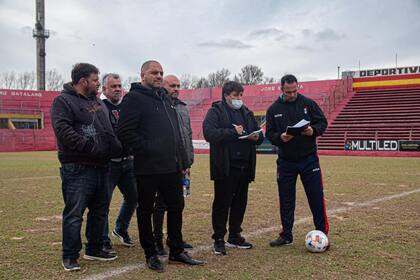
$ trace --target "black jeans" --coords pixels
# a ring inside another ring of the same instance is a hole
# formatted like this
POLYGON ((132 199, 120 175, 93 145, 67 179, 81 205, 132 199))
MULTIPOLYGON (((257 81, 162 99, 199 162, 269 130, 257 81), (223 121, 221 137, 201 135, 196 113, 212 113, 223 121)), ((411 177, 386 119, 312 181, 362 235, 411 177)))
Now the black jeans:
POLYGON ((168 236, 171 241, 170 246, 170 255, 176 255, 183 252, 182 241, 182 212, 184 208, 184 202, 182 184, 182 179, 183 175, 180 171, 175 173, 137 176, 138 198, 138 203, 137 214, 140 242, 145 252, 146 259, 156 254, 156 251, 151 221, 155 203, 157 191, 161 194, 164 202, 167 206, 167 220, 168 236))
MULTIPOLYGON (((115 229, 119 232, 126 233, 128 229, 131 218, 137 206, 138 201, 137 194, 136 179, 134 173, 134 167, 132 159, 128 159, 120 162, 110 162, 109 189, 109 200, 108 204, 110 204, 115 186, 119 186, 118 187, 123 196, 123 199, 115 225, 115 229)), ((104 228, 103 237, 103 242, 110 242, 109 235, 108 237, 109 227, 108 215, 109 213, 109 205, 108 207, 106 223, 104 228)))
POLYGON ((213 240, 224 239, 226 232, 226 224, 229 216, 229 237, 234 238, 238 236, 242 230, 241 226, 244 216, 247 204, 249 182, 248 177, 249 172, 248 169, 238 169, 232 168, 230 171, 230 175, 223 180, 214 180, 214 186, 215 194, 212 209, 212 224, 214 232, 212 236, 213 240))
POLYGON ((155 205, 153 215, 153 232, 156 244, 162 242, 163 236, 163 229, 164 215, 167 208, 166 204, 164 202, 162 195, 158 193, 156 197, 155 205))
POLYGON ((86 234, 87 240, 86 253, 94 253, 102 249, 102 237, 103 229, 105 225, 108 202, 107 182, 109 174, 108 167, 103 167, 79 164, 77 163, 64 163, 60 169, 60 173, 62 181, 62 190, 65 206, 63 211, 62 232, 62 254, 63 258, 67 258, 76 259, 80 257, 79 253, 82 247, 81 236, 81 229, 85 208, 89 209, 87 217, 86 234))

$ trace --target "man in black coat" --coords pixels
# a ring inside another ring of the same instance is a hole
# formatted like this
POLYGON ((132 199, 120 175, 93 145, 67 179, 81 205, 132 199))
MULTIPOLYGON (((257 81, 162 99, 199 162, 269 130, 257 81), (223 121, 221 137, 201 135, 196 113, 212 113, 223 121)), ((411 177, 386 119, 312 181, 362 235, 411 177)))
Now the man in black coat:
POLYGON ((57 139, 58 151, 58 157, 61 164, 60 173, 62 181, 62 189, 65 206, 63 212, 62 231, 63 237, 62 248, 63 266, 66 271, 80 270, 78 259, 82 245, 80 233, 82 224, 84 211, 88 208, 86 231, 87 242, 84 259, 106 261, 116 259, 116 254, 102 250, 103 241, 102 235, 106 220, 108 204, 108 162, 110 158, 117 156, 121 153, 121 145, 115 135, 105 106, 96 95, 99 85, 99 70, 93 65, 86 63, 80 63, 75 65, 71 73, 72 82, 65 84, 62 93, 55 98, 51 109, 52 125, 57 139))
POLYGON ((225 255, 226 251, 224 238, 227 231, 226 224, 229 216, 229 235, 226 246, 244 249, 252 249, 252 244, 246 241, 240 234, 247 203, 248 184, 255 179, 256 157, 256 145, 262 144, 263 136, 262 131, 251 133, 260 129, 252 112, 242 104, 242 95, 244 90, 241 84, 231 81, 224 84, 222 91, 222 100, 217 102, 213 103, 207 114, 203 124, 204 137, 210 144, 210 168, 211 178, 214 182, 215 194, 212 209, 212 218, 214 246, 213 250, 216 255, 225 255))
POLYGON ((162 87, 163 70, 159 62, 151 60, 144 63, 141 68, 141 83, 133 83, 129 92, 124 98, 122 105, 118 128, 118 134, 125 150, 129 150, 134 156, 134 167, 137 180, 138 192, 138 204, 137 213, 140 241, 145 253, 148 268, 162 273, 163 268, 156 251, 151 221, 157 192, 159 192, 167 206, 168 216, 168 232, 170 252, 169 258, 170 262, 178 262, 193 265, 203 264, 203 262, 192 259, 182 246, 182 213, 184 206, 184 202, 182 184, 183 172, 187 167, 185 150, 182 144, 177 114, 165 91, 162 87))
POLYGON ((306 194, 313 217, 315 228, 322 231, 327 235, 329 228, 324 197, 322 176, 317 151, 316 138, 322 135, 327 127, 327 121, 322 111, 319 107, 316 102, 298 93, 298 83, 296 77, 292 75, 285 75, 281 80, 281 84, 282 94, 269 108, 266 115, 266 135, 273 145, 278 146, 277 173, 277 181, 280 200, 280 213, 282 226, 282 230, 278 238, 270 242, 270 246, 279 246, 292 244, 293 240, 292 230, 294 221, 294 217, 297 175, 300 175, 306 194), (295 125, 304 119, 310 123, 306 126, 302 126, 303 130, 299 133, 291 133, 286 127, 295 125))

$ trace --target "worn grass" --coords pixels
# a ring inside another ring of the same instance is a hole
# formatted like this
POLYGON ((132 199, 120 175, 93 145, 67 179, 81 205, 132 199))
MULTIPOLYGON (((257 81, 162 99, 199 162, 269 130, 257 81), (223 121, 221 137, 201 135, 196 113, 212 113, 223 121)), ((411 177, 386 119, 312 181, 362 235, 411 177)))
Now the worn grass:
MULTIPOLYGON (((229 250, 227 256, 215 257, 207 247, 193 255, 208 261, 204 267, 187 267, 180 265, 168 265, 166 274, 158 274, 141 267, 126 272, 112 279, 288 279, 292 278, 339 279, 363 278, 368 279, 420 279, 420 192, 403 197, 330 215, 330 230, 331 250, 323 254, 311 254, 305 250, 303 240, 305 233, 314 227, 310 222, 299 223, 294 228, 295 245, 284 248, 269 248, 268 241, 275 238, 279 229, 279 218, 277 188, 275 181, 275 157, 268 155, 258 156, 257 180, 250 186, 248 207, 243 226, 244 234, 253 233, 249 239, 256 247, 251 250, 229 250), (272 227, 276 230, 264 231, 272 227)), ((61 213, 63 206, 57 160, 55 152, 35 152, 31 153, 0 153, 0 240, 2 247, 0 254, 0 279, 81 279, 129 265, 144 264, 144 255, 138 243, 137 223, 134 218, 129 231, 137 245, 133 248, 115 247, 120 257, 114 262, 100 263, 81 260, 82 271, 73 273, 65 273, 61 266, 61 213)), ((420 159, 413 158, 321 157, 328 210, 350 206, 367 201, 420 188, 420 159)), ((184 239, 196 246, 211 246, 211 206, 214 188, 209 178, 208 156, 198 154, 192 172, 192 196, 187 199, 184 214, 184 239)), ((299 182, 297 196, 296 220, 311 216, 303 189, 299 182)), ((115 191, 111 211, 111 227, 114 223, 121 199, 119 192, 115 191)))

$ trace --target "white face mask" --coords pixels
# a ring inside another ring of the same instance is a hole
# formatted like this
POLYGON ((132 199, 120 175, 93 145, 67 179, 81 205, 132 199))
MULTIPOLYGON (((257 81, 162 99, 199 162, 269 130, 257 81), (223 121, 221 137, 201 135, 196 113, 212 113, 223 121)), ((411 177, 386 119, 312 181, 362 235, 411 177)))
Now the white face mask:
POLYGON ((232 99, 231 102, 233 109, 240 109, 242 107, 243 103, 243 101, 238 99, 232 99))

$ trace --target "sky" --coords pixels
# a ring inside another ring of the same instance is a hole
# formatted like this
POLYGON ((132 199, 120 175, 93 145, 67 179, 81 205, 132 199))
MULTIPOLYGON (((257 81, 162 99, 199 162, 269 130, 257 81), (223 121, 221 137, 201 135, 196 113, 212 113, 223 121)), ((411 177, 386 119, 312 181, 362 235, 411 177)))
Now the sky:
MULTIPOLYGON (((319 1, 247 0, 182 0, 153 1, 147 0, 115 0, 111 1, 89 0, 45 0, 46 28, 50 30, 50 37, 46 43, 46 69, 56 69, 69 81, 71 67, 78 62, 88 62, 96 65, 102 73, 115 72, 125 77, 139 75, 140 65, 150 59, 161 61, 165 74, 205 76, 222 68, 227 68, 235 75, 244 65, 253 64, 261 67, 265 75, 277 79, 286 73, 294 74, 303 81, 337 78, 339 65, 341 71, 363 69, 385 68, 399 66, 420 66, 420 0, 319 1)), ((35 23, 35 0, 0 0, 0 72, 13 71, 17 72, 35 71, 36 64, 35 51, 37 47, 31 33, 35 23)))

